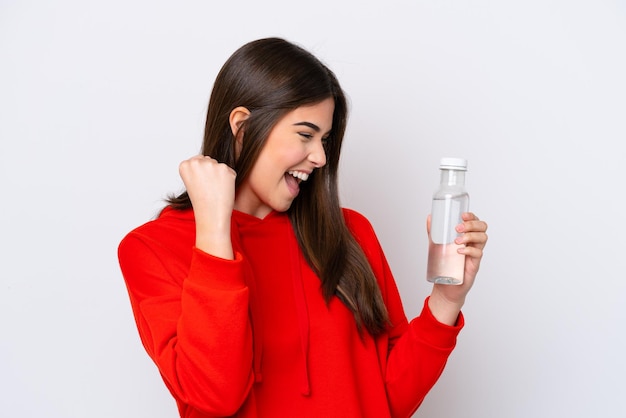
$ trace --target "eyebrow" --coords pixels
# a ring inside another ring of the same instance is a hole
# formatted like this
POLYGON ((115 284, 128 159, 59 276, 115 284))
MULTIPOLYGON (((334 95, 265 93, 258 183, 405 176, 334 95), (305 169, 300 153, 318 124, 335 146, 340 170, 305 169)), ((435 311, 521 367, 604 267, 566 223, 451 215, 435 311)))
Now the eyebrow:
POLYGON ((310 122, 303 121, 303 122, 294 123, 293 126, 306 126, 312 129, 317 132, 320 132, 320 127, 310 122))
MULTIPOLYGON (((316 132, 320 132, 321 130, 321 128, 315 124, 310 122, 304 121, 300 122, 298 122, 293 124, 293 126, 306 126, 312 129, 316 132)), ((330 129, 327 133, 329 134, 331 132, 330 129)))

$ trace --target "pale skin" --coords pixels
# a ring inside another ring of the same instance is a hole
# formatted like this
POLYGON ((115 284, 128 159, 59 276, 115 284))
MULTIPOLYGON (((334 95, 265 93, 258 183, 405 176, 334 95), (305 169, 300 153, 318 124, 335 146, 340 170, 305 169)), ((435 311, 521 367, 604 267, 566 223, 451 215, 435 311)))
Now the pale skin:
MULTIPOLYGON (((229 167, 207 156, 195 156, 182 162, 178 169, 192 203, 196 224, 196 247, 205 252, 224 259, 234 260, 230 231, 231 214, 234 209, 262 218, 273 210, 286 211, 295 197, 293 181, 288 182, 290 172, 305 177, 316 169, 325 165, 326 159, 323 144, 331 129, 334 106, 332 99, 327 99, 315 105, 300 107, 289 113, 274 127, 248 179, 235 191, 236 172, 229 167)), ((454 325, 476 276, 487 240, 487 224, 470 212, 462 215, 463 222, 456 227, 460 235, 457 239, 457 244, 466 244, 458 251, 466 255, 464 283, 458 286, 434 285, 429 301, 429 308, 437 320, 445 324, 454 325)), ((230 126, 238 145, 244 139, 239 128, 251 113, 244 107, 236 107, 230 114, 230 126)), ((427 222, 427 229, 430 229, 430 217, 427 222)))
POLYGON ((196 247, 205 252, 221 258, 230 260, 234 259, 230 234, 230 222, 235 199, 235 184, 236 172, 226 164, 219 163, 211 157, 203 156, 195 156, 180 163, 179 171, 193 206, 196 226, 196 247))

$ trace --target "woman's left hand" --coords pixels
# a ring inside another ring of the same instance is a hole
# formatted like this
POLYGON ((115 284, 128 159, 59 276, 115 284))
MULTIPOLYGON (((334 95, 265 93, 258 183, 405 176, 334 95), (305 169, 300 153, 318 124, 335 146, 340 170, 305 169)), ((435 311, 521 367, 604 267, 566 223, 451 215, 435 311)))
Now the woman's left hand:
MULTIPOLYGON (((456 321, 459 312, 465 301, 465 297, 471 288, 478 272, 483 255, 484 248, 488 239, 486 232, 488 227, 487 223, 481 220, 471 212, 462 214, 463 222, 456 227, 456 230, 460 235, 456 238, 455 243, 465 245, 457 250, 466 256, 465 261, 464 282, 460 285, 453 285, 435 284, 429 301, 429 306, 433 314, 439 321, 453 325, 456 321)), ((429 216, 427 228, 430 233, 430 218, 429 216)))

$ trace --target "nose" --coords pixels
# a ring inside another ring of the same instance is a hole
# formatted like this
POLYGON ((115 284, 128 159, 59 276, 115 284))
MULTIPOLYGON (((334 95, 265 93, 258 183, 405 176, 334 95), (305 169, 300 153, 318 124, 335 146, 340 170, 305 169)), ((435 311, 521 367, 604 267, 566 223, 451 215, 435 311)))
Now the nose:
POLYGON ((312 148, 309 153, 308 157, 309 161, 313 163, 316 168, 322 168, 326 163, 326 154, 322 140, 319 139, 312 142, 312 148))

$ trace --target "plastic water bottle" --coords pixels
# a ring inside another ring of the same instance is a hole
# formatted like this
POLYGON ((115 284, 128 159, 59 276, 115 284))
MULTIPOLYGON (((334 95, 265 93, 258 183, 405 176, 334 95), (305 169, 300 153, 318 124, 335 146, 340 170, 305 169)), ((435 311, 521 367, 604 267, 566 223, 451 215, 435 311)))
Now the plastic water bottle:
POLYGON ((467 169, 467 160, 460 158, 442 158, 440 162, 440 185, 433 195, 431 217, 431 225, 429 237, 429 245, 427 275, 427 280, 432 283, 458 285, 463 283, 465 260, 465 255, 459 254, 457 250, 463 246, 454 242, 459 235, 454 228, 462 222, 461 214, 469 210, 469 196, 465 188, 465 176, 467 169))

